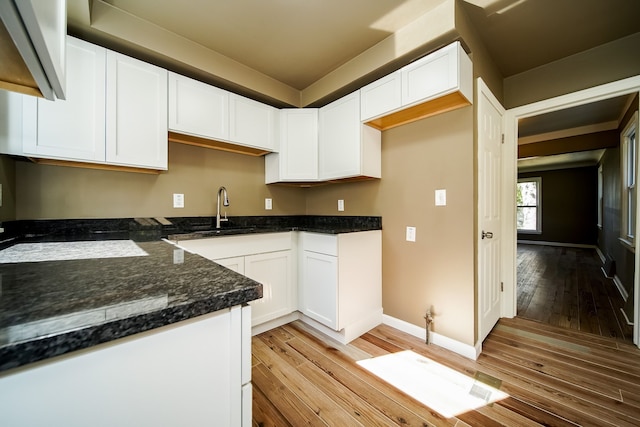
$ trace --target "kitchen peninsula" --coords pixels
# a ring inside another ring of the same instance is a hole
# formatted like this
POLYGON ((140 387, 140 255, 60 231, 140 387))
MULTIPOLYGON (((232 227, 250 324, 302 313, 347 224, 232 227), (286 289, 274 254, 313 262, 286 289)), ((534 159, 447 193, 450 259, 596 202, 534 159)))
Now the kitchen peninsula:
POLYGON ((67 425, 141 425, 153 420, 152 425, 176 425, 176 414, 187 414, 192 424, 215 421, 228 425, 243 425, 247 418, 250 422, 251 391, 250 376, 250 308, 247 303, 262 297, 262 284, 172 244, 166 238, 210 238, 214 235, 258 234, 299 231, 303 230, 330 234, 381 229, 380 217, 295 217, 233 217, 223 230, 212 230, 210 217, 27 221, 5 222, 0 261, 2 292, 0 299, 0 416, 3 425, 56 425, 56 419, 67 425), (41 251, 53 259, 34 262, 17 262, 6 257, 22 249, 19 257, 41 251), (63 250, 70 243, 89 243, 80 259, 67 259, 63 250), (124 252, 92 257, 92 249, 122 242, 124 252), (36 412, 30 410, 34 404, 41 409, 36 412))

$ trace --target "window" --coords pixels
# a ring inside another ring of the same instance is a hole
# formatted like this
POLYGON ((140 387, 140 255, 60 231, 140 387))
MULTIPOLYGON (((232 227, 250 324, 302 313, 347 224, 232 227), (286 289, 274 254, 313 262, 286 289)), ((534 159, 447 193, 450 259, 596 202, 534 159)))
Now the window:
POLYGON ((636 223, 635 225, 636 202, 637 159, 637 129, 638 113, 636 112, 621 134, 622 174, 622 206, 621 240, 630 246, 634 246, 636 223))
POLYGON ((517 230, 521 233, 541 233, 541 177, 533 178, 522 178, 518 180, 516 197, 517 209, 517 230))
POLYGON ((597 195, 598 211, 598 215, 597 226, 602 230, 603 214, 604 205, 603 194, 603 167, 601 163, 598 168, 598 191, 597 195))

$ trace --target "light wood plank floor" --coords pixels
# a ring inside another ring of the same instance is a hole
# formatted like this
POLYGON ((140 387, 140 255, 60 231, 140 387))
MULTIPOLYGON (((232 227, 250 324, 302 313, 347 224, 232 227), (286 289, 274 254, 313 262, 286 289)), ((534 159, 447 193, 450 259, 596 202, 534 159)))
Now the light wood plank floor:
POLYGON ((617 340, 528 320, 517 318, 500 320, 485 342, 483 351, 477 362, 473 361, 387 326, 380 325, 346 346, 335 343, 298 321, 253 337, 253 426, 260 426, 492 426, 640 426, 640 350, 617 340), (355 361, 408 349, 412 350, 473 378, 489 377, 495 380, 502 391, 510 395, 507 399, 447 419, 361 368, 355 361))
POLYGON ((559 247, 536 245, 519 244, 517 254, 517 312, 518 316, 547 323, 551 325, 564 327, 619 339, 632 344, 633 327, 627 323, 620 309, 625 303, 612 280, 605 277, 601 270, 601 262, 594 249, 559 247))

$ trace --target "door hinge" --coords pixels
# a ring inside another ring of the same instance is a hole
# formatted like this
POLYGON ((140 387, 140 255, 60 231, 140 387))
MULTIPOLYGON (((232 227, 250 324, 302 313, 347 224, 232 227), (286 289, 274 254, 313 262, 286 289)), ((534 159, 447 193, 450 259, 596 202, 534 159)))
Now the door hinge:
POLYGON ((503 134, 505 133, 501 134, 501 143, 504 144, 505 140, 505 134, 503 134))
POLYGON ((504 292, 504 284, 505 283, 501 282, 501 292, 504 292))

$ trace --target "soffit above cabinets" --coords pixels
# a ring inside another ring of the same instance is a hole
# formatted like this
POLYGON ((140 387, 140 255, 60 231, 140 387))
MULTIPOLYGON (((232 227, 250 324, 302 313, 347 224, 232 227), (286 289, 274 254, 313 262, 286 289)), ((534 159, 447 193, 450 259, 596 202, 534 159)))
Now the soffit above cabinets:
POLYGON ((344 89, 349 85, 364 85, 402 66, 459 38, 455 23, 461 15, 466 15, 504 78, 598 46, 640 31, 640 1, 621 0, 613 7, 603 0, 580 0, 578 8, 574 2, 549 0, 335 0, 276 1, 250 0, 225 1, 185 0, 178 2, 160 2, 152 0, 68 0, 68 20, 70 33, 175 71, 276 106, 321 106, 357 88, 344 89))

